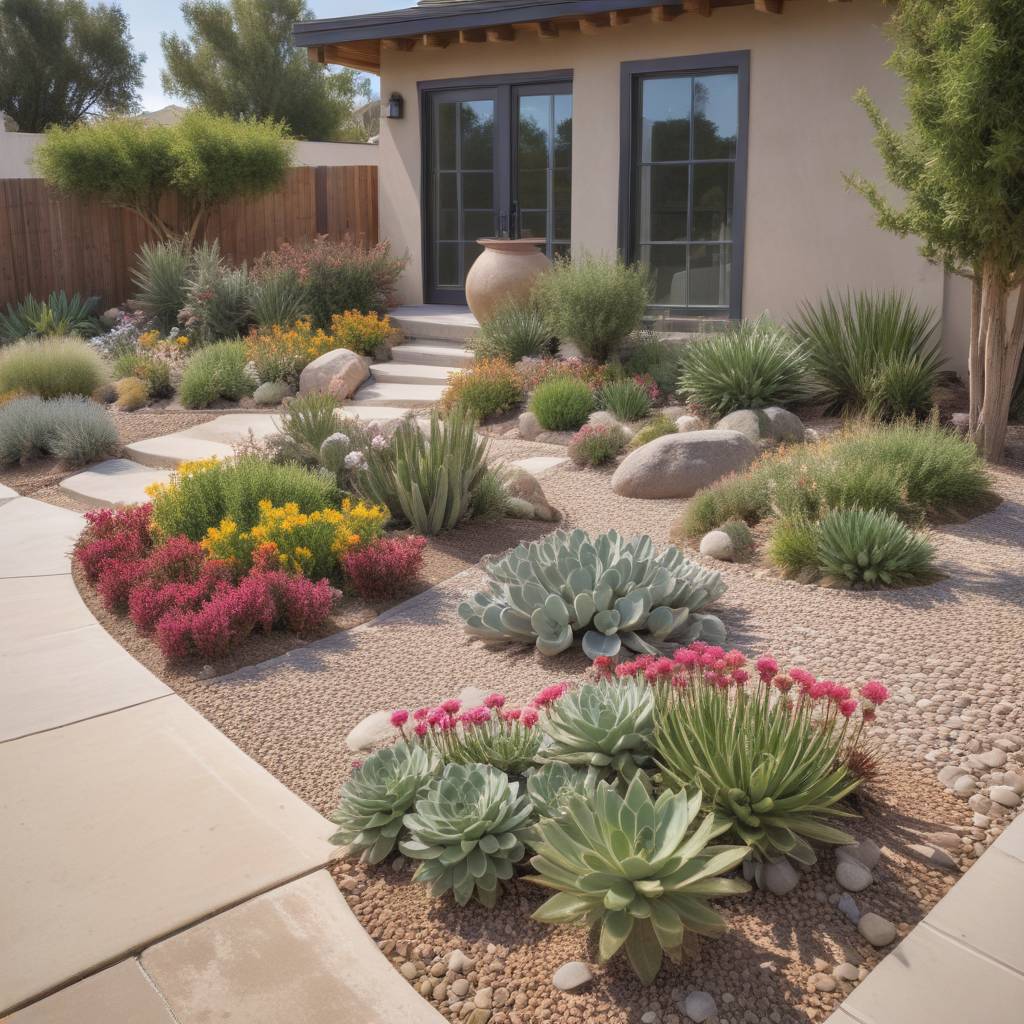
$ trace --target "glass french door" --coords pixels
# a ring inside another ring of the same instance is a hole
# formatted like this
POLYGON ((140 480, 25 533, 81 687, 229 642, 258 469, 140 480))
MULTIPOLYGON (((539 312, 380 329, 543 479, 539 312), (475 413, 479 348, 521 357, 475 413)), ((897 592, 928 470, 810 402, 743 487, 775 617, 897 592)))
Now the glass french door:
POLYGON ((482 249, 476 240, 485 237, 543 237, 548 255, 567 251, 570 243, 572 95, 569 81, 516 83, 507 81, 428 91, 425 107, 425 298, 430 303, 465 304, 465 276, 482 249))

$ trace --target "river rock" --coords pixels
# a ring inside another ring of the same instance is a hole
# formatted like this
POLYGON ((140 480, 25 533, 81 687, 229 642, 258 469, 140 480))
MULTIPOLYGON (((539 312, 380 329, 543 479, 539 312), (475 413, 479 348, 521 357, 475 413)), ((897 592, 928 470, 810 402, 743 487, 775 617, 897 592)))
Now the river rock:
POLYGON ((619 429, 627 439, 632 438, 636 432, 635 428, 617 419, 610 411, 604 410, 598 410, 591 413, 588 418, 587 423, 590 426, 597 426, 604 427, 610 430, 619 429))
POLYGON ((564 963, 555 973, 552 980, 554 987, 562 991, 575 991, 592 980, 593 976, 591 971, 587 964, 577 961, 564 963))
POLYGON ((861 935, 874 946, 880 948, 893 942, 896 937, 896 928, 893 923, 873 912, 869 912, 862 915, 858 923, 858 929, 861 935))
POLYGON ((534 440, 541 433, 543 429, 536 415, 532 412, 528 410, 520 414, 517 423, 517 427, 521 438, 525 440, 534 440))
POLYGON ((802 442, 804 438, 804 426, 796 415, 780 407, 773 406, 761 409, 746 409, 734 411, 717 422, 716 429, 726 429, 739 431, 755 443, 785 442, 789 443, 802 442))
POLYGON ((330 393, 340 400, 348 399, 370 375, 367 360, 356 353, 346 349, 340 348, 325 353, 314 360, 303 369, 300 376, 299 393, 303 395, 315 392, 330 393))
POLYGON ((708 992, 697 991, 689 993, 686 997, 682 1007, 686 1015, 697 1024, 701 1024, 717 1015, 717 1005, 713 997, 708 992))
POLYGON ((1016 793, 1014 789, 1006 785, 993 786, 989 791, 989 798, 995 803, 1007 808, 1016 808, 1021 802, 1021 797, 1016 793))
POLYGON ((786 895, 795 888, 799 881, 799 874, 787 858, 781 858, 774 861, 770 861, 762 865, 758 880, 759 886, 779 896, 786 895))
POLYGON ((715 429, 665 435, 655 439, 629 454, 616 469, 611 482, 612 490, 623 496, 641 498, 686 498, 730 473, 746 469, 758 454, 757 446, 738 431, 715 429))
POLYGON ((877 866, 881 857, 881 851, 877 843, 873 839, 865 837, 856 843, 837 846, 836 851, 837 860, 851 858, 857 861, 869 870, 877 866))
POLYGON ((253 399, 257 405, 268 406, 276 406, 285 398, 293 393, 292 387, 283 381, 267 381, 257 387, 253 395, 253 399))
POLYGON ((843 888, 850 892, 860 892, 869 886, 873 880, 872 872, 858 861, 851 857, 838 862, 835 873, 836 879, 843 888))
POLYGON ((545 521, 558 521, 560 514, 548 501, 540 483, 534 475, 520 466, 507 466, 506 481, 509 496, 524 503, 529 507, 529 517, 545 521))
POLYGON ((350 751, 362 751, 367 750, 393 736, 395 732, 390 720, 391 712, 387 710, 382 710, 371 714, 358 723, 350 732, 346 739, 346 744, 350 751))
POLYGON ((722 530, 712 530, 705 534, 700 543, 699 549, 701 554, 722 561, 733 561, 735 556, 733 541, 729 534, 722 530))

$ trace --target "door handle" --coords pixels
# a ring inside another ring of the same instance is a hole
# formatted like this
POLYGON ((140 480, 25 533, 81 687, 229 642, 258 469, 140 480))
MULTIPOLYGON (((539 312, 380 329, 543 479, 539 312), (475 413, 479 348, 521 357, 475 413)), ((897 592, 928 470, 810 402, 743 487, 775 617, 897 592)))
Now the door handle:
POLYGON ((511 205, 510 222, 510 228, 509 233, 510 237, 515 239, 519 238, 519 214, 517 201, 513 200, 511 205))
POLYGON ((501 211, 498 216, 498 237, 509 237, 508 220, 508 215, 505 211, 501 211))

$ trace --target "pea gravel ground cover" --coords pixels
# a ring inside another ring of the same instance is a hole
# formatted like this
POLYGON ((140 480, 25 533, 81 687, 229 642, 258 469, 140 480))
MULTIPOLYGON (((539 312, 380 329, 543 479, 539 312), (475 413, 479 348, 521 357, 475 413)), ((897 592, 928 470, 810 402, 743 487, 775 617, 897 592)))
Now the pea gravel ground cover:
MULTIPOLYGON (((803 586, 745 568, 720 564, 730 587, 719 605, 733 644, 753 654, 770 650, 786 663, 806 665, 821 676, 853 681, 879 676, 894 690, 874 733, 886 753, 884 777, 866 789, 853 830, 884 848, 873 885, 853 898, 862 912, 873 911, 893 922, 902 936, 925 914, 1007 823, 994 809, 984 828, 972 824, 972 807, 938 780, 937 771, 1000 745, 1010 751, 1001 771, 1024 771, 1024 698, 1018 678, 1024 634, 1024 473, 1018 463, 993 474, 1004 503, 988 514, 934 531, 944 579, 908 590, 855 593, 803 586), (942 833, 953 848, 947 869, 925 859, 919 847, 942 833)), ((866 943, 842 909, 833 853, 828 852, 786 898, 760 893, 721 904, 732 928, 690 964, 665 970, 651 987, 641 990, 628 968, 614 964, 596 971, 594 982, 576 994, 554 990, 551 975, 566 960, 595 961, 584 932, 535 924, 528 917, 545 895, 517 881, 496 912, 431 900, 401 858, 371 871, 344 860, 334 867, 335 878, 365 927, 411 983, 453 1022, 490 1010, 489 1024, 530 1024, 534 1021, 682 1024, 684 997, 696 989, 713 995, 721 1022, 821 1022, 883 954, 866 943), (456 949, 465 954, 459 970, 451 969, 448 958, 456 949), (832 978, 837 965, 850 980, 832 978)), ((572 677, 586 667, 578 653, 544 660, 529 650, 490 650, 466 639, 454 610, 463 592, 480 583, 480 570, 470 568, 379 617, 251 668, 212 680, 166 676, 168 682, 222 731, 319 811, 329 813, 351 764, 344 739, 363 717, 383 708, 434 703, 469 685, 505 691, 512 702, 526 700, 543 685, 572 677)), ((565 466, 542 477, 547 498, 565 513, 565 525, 647 534, 664 544, 681 504, 621 498, 610 491, 607 473, 565 466)), ((492 459, 556 454, 550 446, 494 439, 492 459)), ((991 771, 974 767, 981 786, 992 779, 991 771)), ((457 548, 462 530, 449 538, 457 548)))

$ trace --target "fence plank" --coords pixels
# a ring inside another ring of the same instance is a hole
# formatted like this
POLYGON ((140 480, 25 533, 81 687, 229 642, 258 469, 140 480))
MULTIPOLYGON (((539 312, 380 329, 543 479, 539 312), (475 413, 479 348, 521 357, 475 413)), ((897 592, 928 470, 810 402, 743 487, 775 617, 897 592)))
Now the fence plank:
MULTIPOLYGON (((62 196, 40 179, 0 179, 0 309, 31 294, 41 299, 54 290, 100 296, 102 308, 120 303, 130 296, 134 255, 141 243, 155 239, 151 231, 131 212, 62 196)), ((238 263, 251 261, 285 241, 300 243, 322 233, 339 240, 347 235, 369 247, 378 241, 377 167, 356 167, 292 168, 282 189, 268 196, 233 201, 212 213, 203 236, 208 240, 220 238, 222 252, 238 263), (316 187, 321 178, 325 187, 316 187)), ((168 197, 161 206, 162 215, 183 227, 174 198, 168 197)))

